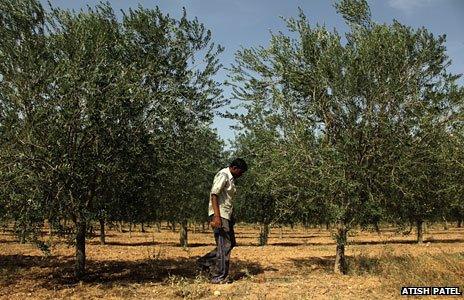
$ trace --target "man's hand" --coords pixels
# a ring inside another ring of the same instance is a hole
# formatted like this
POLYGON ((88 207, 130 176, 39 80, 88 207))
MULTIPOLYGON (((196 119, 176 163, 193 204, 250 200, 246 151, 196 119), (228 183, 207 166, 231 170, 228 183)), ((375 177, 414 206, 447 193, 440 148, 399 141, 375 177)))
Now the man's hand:
POLYGON ((221 218, 219 206, 218 196, 216 194, 212 194, 211 197, 212 206, 214 211, 214 215, 212 220, 210 223, 213 229, 220 228, 222 227, 222 223, 221 218))
POLYGON ((220 228, 222 227, 222 223, 221 218, 220 216, 215 215, 210 223, 210 225, 214 228, 212 229, 220 228))

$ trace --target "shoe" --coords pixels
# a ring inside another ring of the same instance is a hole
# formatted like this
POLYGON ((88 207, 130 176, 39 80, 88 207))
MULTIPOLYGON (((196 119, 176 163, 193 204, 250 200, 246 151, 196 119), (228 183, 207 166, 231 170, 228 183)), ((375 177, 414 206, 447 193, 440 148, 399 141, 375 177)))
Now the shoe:
POLYGON ((231 277, 227 277, 223 279, 219 279, 213 278, 211 281, 212 284, 229 284, 233 282, 233 279, 231 277))

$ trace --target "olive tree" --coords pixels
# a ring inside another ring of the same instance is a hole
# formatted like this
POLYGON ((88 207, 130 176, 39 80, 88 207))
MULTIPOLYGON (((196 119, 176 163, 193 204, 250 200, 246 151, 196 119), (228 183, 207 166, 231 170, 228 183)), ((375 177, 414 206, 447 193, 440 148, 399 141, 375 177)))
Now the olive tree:
POLYGON ((211 43, 211 34, 197 19, 189 20, 185 13, 179 21, 162 13, 158 8, 129 10, 119 21, 108 3, 76 12, 52 8, 46 12, 37 0, 14 1, 2 0, 0 4, 0 76, 1 113, 0 126, 2 132, 1 159, 2 192, 10 215, 24 223, 38 224, 45 219, 57 225, 61 219, 72 219, 76 249, 76 276, 81 279, 85 273, 85 242, 87 227, 90 221, 99 218, 128 218, 132 221, 142 219, 151 212, 143 209, 146 204, 159 203, 160 193, 167 192, 159 185, 161 176, 167 173, 162 167, 166 166, 165 159, 172 160, 176 156, 164 155, 171 150, 165 146, 179 137, 178 132, 185 134, 188 128, 181 125, 188 122, 198 127, 208 125, 214 109, 222 105, 219 84, 211 78, 218 69, 217 55, 223 49, 211 43), (194 68, 192 61, 199 62, 194 68))
MULTIPOLYGON (((238 51, 231 75, 236 97, 242 101, 249 114, 239 118, 245 133, 257 136, 264 130, 273 131, 280 141, 276 144, 266 144, 280 154, 279 160, 292 167, 282 174, 290 175, 295 169, 303 180, 276 182, 267 190, 273 191, 294 186, 294 195, 305 193, 304 208, 292 204, 295 209, 307 209, 318 219, 322 213, 324 219, 336 225, 333 232, 336 245, 335 272, 346 272, 346 265, 344 253, 349 231, 355 226, 379 222, 383 218, 390 218, 394 212, 391 208, 402 201, 392 196, 400 193, 393 170, 407 170, 404 161, 411 165, 421 159, 421 151, 435 151, 432 144, 424 142, 421 136, 431 134, 437 137, 441 135, 459 111, 459 103, 463 101, 455 82, 458 77, 447 73, 448 62, 444 45, 444 37, 435 37, 424 28, 413 29, 395 21, 391 24, 377 24, 371 18, 369 6, 366 1, 344 0, 336 3, 335 8, 351 28, 345 36, 346 43, 336 30, 331 31, 320 25, 312 26, 301 11, 298 19, 287 19, 288 33, 272 34, 269 47, 259 47, 238 51), (411 161, 404 151, 417 151, 411 161), (257 115, 254 122, 247 121, 257 115)), ((415 185, 413 178, 417 169, 404 174, 409 180, 406 184, 411 190, 422 189, 424 195, 431 195, 430 190, 438 193, 441 187, 427 184, 415 185)), ((411 202, 422 203, 430 199, 410 192, 411 202)), ((434 180, 429 169, 421 169, 427 181, 434 180)), ((268 157, 259 157, 263 170, 269 162, 268 157)), ((425 203, 419 205, 425 210, 432 208, 425 203)), ((273 181, 269 175, 264 181, 273 181)))

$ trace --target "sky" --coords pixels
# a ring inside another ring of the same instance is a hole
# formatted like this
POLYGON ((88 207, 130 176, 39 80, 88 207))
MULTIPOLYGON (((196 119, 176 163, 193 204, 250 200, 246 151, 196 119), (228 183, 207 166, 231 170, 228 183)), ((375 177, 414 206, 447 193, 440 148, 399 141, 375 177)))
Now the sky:
MULTIPOLYGON (((225 51, 220 55, 220 60, 224 67, 229 67, 234 61, 234 55, 241 47, 248 48, 258 46, 267 46, 270 38, 270 32, 285 31, 285 25, 281 17, 297 17, 299 7, 303 10, 311 24, 324 24, 329 28, 336 28, 338 32, 343 33, 348 29, 341 16, 337 15, 333 6, 334 0, 194 0, 113 0, 108 1, 116 12, 140 5, 147 8, 152 8, 159 6, 162 11, 176 18, 181 16, 183 7, 185 7, 189 18, 197 17, 212 33, 213 41, 225 47, 225 51)), ((446 46, 448 55, 452 60, 452 65, 449 70, 453 73, 464 73, 464 34, 462 30, 464 26, 464 0, 368 0, 371 9, 372 19, 378 23, 391 23, 394 18, 403 24, 414 28, 425 27, 436 35, 446 34, 447 38, 446 46)), ((226 143, 226 148, 229 148, 229 141, 233 139, 235 132, 230 127, 235 122, 216 116, 212 126, 217 129, 219 135, 226 143)), ((78 10, 87 6, 94 6, 101 1, 95 0, 49 0, 54 7, 78 10)), ((227 71, 223 69, 216 76, 217 81, 222 82, 227 79, 227 71)), ((231 89, 224 87, 224 97, 231 99, 231 89)), ((47 0, 40 0, 47 7, 47 0)), ((464 85, 464 79, 460 78, 460 83, 464 85)), ((230 106, 221 110, 231 110, 230 106)), ((237 104, 232 100, 232 105, 237 104)))

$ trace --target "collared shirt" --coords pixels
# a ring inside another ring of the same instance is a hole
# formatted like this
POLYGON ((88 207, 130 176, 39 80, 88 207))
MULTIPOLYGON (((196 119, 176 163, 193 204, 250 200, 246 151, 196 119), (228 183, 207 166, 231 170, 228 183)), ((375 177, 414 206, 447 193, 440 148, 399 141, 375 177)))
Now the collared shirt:
POLYGON ((226 219, 231 220, 232 215, 233 211, 233 206, 232 202, 236 192, 233 175, 230 172, 229 167, 226 167, 218 172, 215 176, 213 181, 213 185, 210 194, 209 207, 208 212, 209 216, 214 214, 211 198, 212 193, 218 195, 218 201, 221 217, 226 219))

